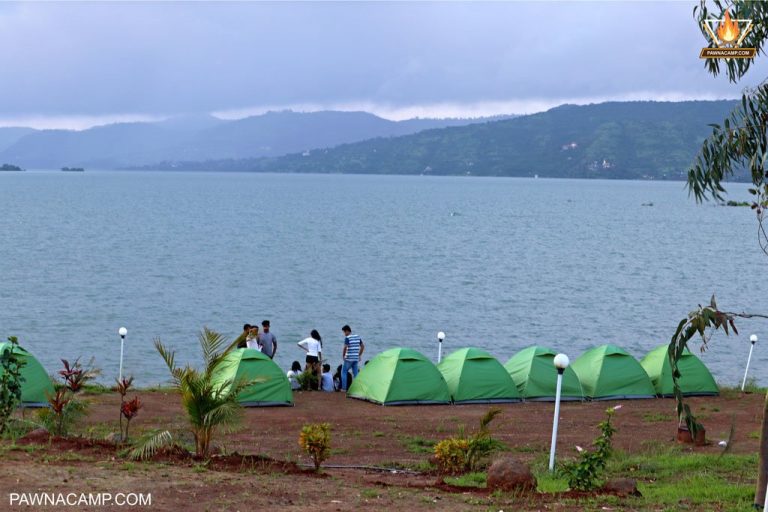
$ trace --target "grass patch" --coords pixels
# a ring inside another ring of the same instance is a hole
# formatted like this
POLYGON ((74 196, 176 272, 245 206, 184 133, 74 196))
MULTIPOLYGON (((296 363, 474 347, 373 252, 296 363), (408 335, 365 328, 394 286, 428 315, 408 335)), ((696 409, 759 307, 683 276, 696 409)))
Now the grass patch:
POLYGON ((94 383, 84 384, 82 390, 84 394, 93 395, 101 395, 116 392, 114 388, 107 387, 101 384, 94 383))
POLYGON ((438 469, 435 465, 426 460, 422 461, 410 463, 404 463, 400 461, 388 461, 382 462, 379 466, 384 468, 396 470, 410 470, 427 473, 438 469))
POLYGON ((739 396, 743 393, 759 393, 764 394, 768 391, 768 388, 764 387, 760 387, 754 377, 747 378, 743 392, 742 391, 740 386, 719 385, 720 395, 725 398, 734 398, 739 396))
POLYGON ((363 489, 360 493, 360 497, 367 499, 375 499, 379 498, 380 494, 378 490, 374 489, 363 489))
POLYGON ((26 445, 19 445, 13 444, 8 446, 8 450, 23 452, 28 454, 32 454, 37 452, 44 451, 48 448, 47 445, 38 445, 34 444, 26 445))
POLYGON ((518 453, 543 453, 548 452, 549 448, 543 445, 529 444, 524 445, 507 447, 507 451, 518 453))
POLYGON ((84 433, 86 437, 93 439, 103 439, 113 433, 117 433, 118 428, 117 421, 113 424, 108 424, 102 423, 90 425, 86 428, 84 433))
POLYGON ((169 393, 178 391, 170 384, 161 384, 163 385, 158 385, 143 387, 136 388, 137 391, 146 392, 156 392, 169 393))
MULTIPOLYGON (((753 500, 758 458, 757 454, 746 455, 689 453, 674 445, 655 445, 646 447, 646 453, 628 455, 617 451, 609 461, 605 478, 632 478, 637 480, 643 498, 627 498, 617 504, 627 509, 636 510, 708 510, 729 511, 750 510, 753 500)), ((539 456, 531 466, 537 479, 539 492, 556 493, 568 491, 567 479, 558 472, 552 473, 548 472, 546 456, 539 456)), ((574 500, 564 500, 563 504, 580 507, 585 510, 597 509, 609 503, 609 497, 603 496, 594 499, 574 500)))
POLYGON ((379 438, 385 436, 385 433, 380 431, 376 431, 372 433, 373 437, 379 438))
POLYGON ((400 440, 408 452, 416 454, 433 453, 436 441, 423 438, 419 436, 401 436, 400 440))
POLYGON ((536 473, 538 491, 544 493, 550 493, 563 492, 568 489, 568 483, 566 478, 557 472, 552 473, 547 470, 543 472, 536 473))
POLYGON ((754 480, 756 476, 758 458, 757 454, 743 455, 734 455, 728 454, 723 456, 710 454, 684 453, 677 447, 667 447, 648 455, 619 455, 609 464, 608 473, 612 476, 632 477, 638 480, 638 486, 646 503, 673 509, 720 510, 745 510, 751 507, 754 494, 754 480))
POLYGON ((647 412, 643 414, 643 421, 647 423, 670 422, 674 421, 674 417, 670 414, 663 413, 657 412, 647 412))
POLYGON ((473 472, 462 475, 451 477, 445 477, 444 480, 446 484, 462 487, 481 488, 485 488, 487 483, 487 476, 485 472, 473 472))

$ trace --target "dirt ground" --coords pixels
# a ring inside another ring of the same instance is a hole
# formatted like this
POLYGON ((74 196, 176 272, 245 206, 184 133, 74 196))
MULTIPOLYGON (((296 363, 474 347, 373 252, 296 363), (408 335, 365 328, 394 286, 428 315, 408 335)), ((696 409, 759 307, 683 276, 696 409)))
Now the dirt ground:
MULTIPOLYGON (((580 506, 561 503, 556 496, 490 496, 483 490, 455 490, 439 484, 436 476, 337 466, 412 466, 427 460, 430 454, 426 444, 455 434, 460 424, 472 431, 489 405, 384 407, 347 398, 340 393, 298 392, 295 406, 246 409, 243 424, 236 432, 220 435, 217 442, 223 454, 252 454, 252 458, 220 456, 207 466, 193 460, 177 461, 131 462, 121 456, 108 443, 58 442, 33 442, 5 449, 0 464, 0 510, 48 510, 37 507, 10 506, 10 493, 35 492, 66 493, 152 493, 152 505, 147 507, 114 507, 163 511, 278 510, 306 510, 353 511, 364 507, 369 510, 580 510, 580 506), (319 476, 304 468, 310 462, 300 451, 297 438, 303 423, 328 422, 332 427, 332 454, 319 476)), ((764 396, 733 393, 726 397, 696 397, 689 401, 707 429, 708 446, 686 448, 702 453, 719 453, 718 441, 727 437, 733 423, 736 427, 731 450, 736 453, 755 453, 764 396)), ((669 399, 623 401, 615 417, 614 446, 629 453, 641 453, 658 446, 675 445, 676 429, 674 401, 669 399)), ((552 403, 500 404, 502 412, 491 425, 493 436, 509 446, 510 454, 526 462, 548 453, 553 411, 552 403)), ((575 445, 590 446, 606 409, 620 402, 562 403, 558 457, 573 457, 575 445)), ((134 433, 157 428, 181 430, 185 424, 178 397, 173 392, 137 392, 144 406, 130 427, 134 433)), ((115 393, 86 396, 91 406, 82 434, 101 439, 111 430, 116 430, 119 397, 115 393)))

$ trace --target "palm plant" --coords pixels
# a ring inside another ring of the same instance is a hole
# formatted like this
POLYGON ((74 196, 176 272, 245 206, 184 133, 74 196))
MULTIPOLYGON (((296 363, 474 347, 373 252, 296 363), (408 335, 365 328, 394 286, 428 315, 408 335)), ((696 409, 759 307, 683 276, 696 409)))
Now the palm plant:
POLYGON ((229 353, 236 348, 236 342, 228 344, 222 335, 204 327, 198 337, 203 352, 204 366, 201 371, 190 366, 180 367, 175 364, 175 352, 166 348, 158 338, 153 343, 169 368, 175 388, 180 392, 182 404, 186 412, 195 441, 196 456, 206 458, 210 455, 211 442, 217 431, 221 429, 225 430, 233 427, 240 421, 242 414, 242 407, 237 399, 238 394, 244 389, 262 380, 261 379, 233 381, 214 378, 229 353))

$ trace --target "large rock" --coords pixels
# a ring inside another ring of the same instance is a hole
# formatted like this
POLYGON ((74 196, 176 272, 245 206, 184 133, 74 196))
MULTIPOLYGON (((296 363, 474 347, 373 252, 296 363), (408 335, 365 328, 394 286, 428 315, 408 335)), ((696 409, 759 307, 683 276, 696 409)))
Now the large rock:
POLYGON ((487 473, 487 486, 490 491, 500 490, 503 491, 535 491, 537 487, 537 482, 535 477, 531 472, 528 466, 510 457, 501 457, 493 462, 487 473))
POLYGON ((51 437, 49 431, 44 428, 38 428, 33 430, 17 440, 21 444, 43 444, 48 443, 51 437))
POLYGON ((617 478, 619 479, 608 480, 603 487, 603 491, 621 496, 642 496, 638 489, 636 480, 627 478, 617 478))

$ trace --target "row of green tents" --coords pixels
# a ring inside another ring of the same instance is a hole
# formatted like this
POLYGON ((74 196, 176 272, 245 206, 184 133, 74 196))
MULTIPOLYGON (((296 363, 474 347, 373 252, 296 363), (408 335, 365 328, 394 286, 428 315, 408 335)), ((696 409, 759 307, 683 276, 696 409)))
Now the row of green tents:
MULTIPOLYGON (((367 363, 350 388, 347 396, 386 405, 513 402, 523 400, 540 401, 554 401, 557 375, 553 362, 555 351, 539 346, 533 346, 520 351, 503 365, 487 352, 477 348, 466 348, 455 351, 436 365, 419 352, 404 348, 394 348, 381 353, 367 363)), ((587 351, 574 361, 564 372, 561 394, 563 400, 650 398, 657 396, 671 396, 673 392, 671 369, 667 354, 667 344, 650 351, 640 363, 622 349, 613 345, 604 345, 587 351)), ((238 398, 244 406, 292 405, 293 396, 287 376, 277 364, 259 351, 245 348, 232 351, 220 366, 214 379, 222 384, 247 379, 259 378, 259 382, 243 391, 238 398)), ((23 378, 22 403, 28 407, 47 405, 47 396, 53 394, 53 384, 41 364, 23 348, 17 346, 16 351, 26 363, 22 371, 23 378)), ((679 364, 681 375, 680 384, 684 395, 716 395, 719 391, 709 371, 697 357, 686 350, 679 364)), ((0 343, 0 353, 11 348, 10 343, 0 343)))
MULTIPOLYGON (((349 389, 348 396, 385 405, 513 402, 522 400, 553 401, 556 393, 557 371, 553 363, 555 351, 534 345, 519 352, 503 365, 487 352, 476 348, 460 349, 445 358, 436 366, 418 351, 398 347, 375 356, 362 370, 349 389)), ((652 350, 640 363, 623 349, 612 345, 604 345, 587 351, 574 361, 564 372, 561 393, 562 400, 595 400, 652 398, 658 396, 672 396, 673 388, 671 368, 667 354, 667 344, 652 350)), ((710 372, 696 356, 686 350, 679 363, 681 373, 680 386, 684 395, 717 395, 719 390, 710 372)))
MULTIPOLYGON (((259 378, 258 384, 245 389, 239 396, 240 402, 246 406, 292 405, 293 397, 289 382, 283 370, 273 361, 261 352, 254 349, 238 349, 229 353, 219 367, 214 379, 223 385, 243 379, 259 378)), ((36 358, 22 347, 16 346, 14 351, 24 363, 21 373, 22 379, 22 406, 27 407, 44 407, 48 405, 48 397, 54 395, 55 391, 51 378, 36 358)), ((11 349, 11 344, 7 342, 0 342, 0 355, 11 349)))

